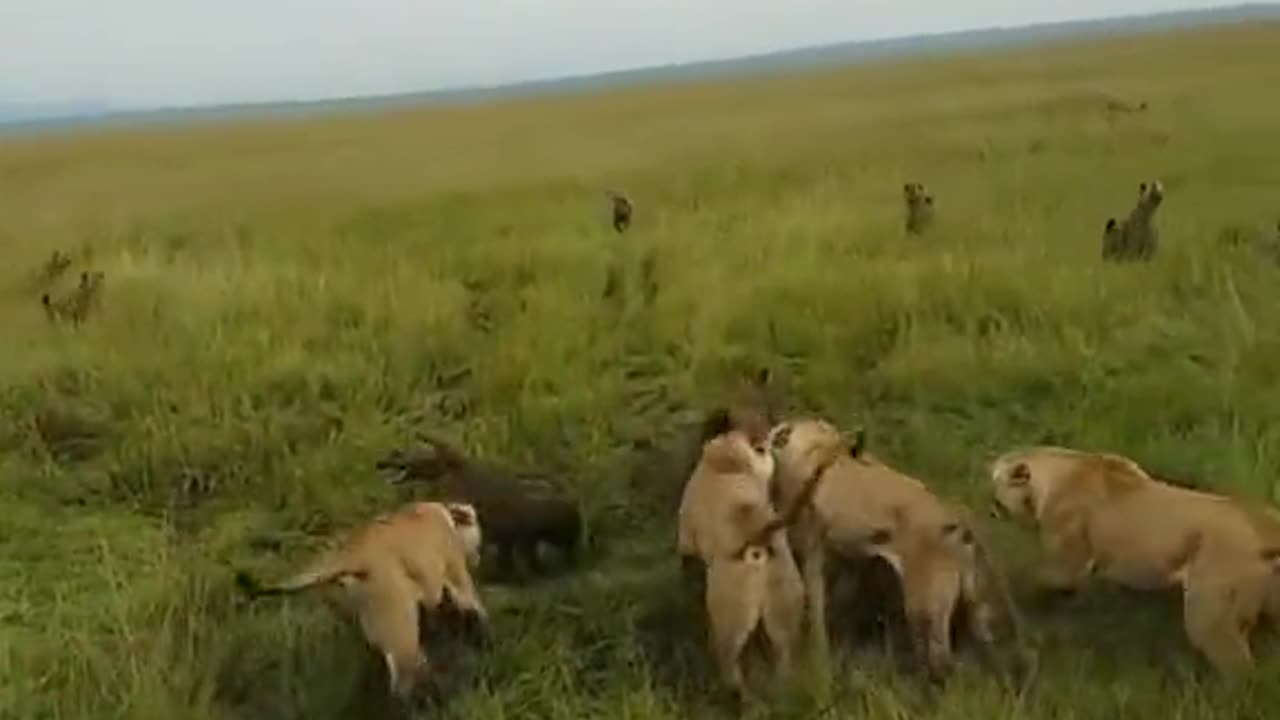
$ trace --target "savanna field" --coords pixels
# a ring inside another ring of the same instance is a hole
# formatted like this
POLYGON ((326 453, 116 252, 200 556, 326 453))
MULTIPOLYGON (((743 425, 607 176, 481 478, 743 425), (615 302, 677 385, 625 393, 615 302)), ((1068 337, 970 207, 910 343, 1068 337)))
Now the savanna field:
MULTIPOLYGON (((984 509, 988 461, 1013 445, 1050 442, 1127 454, 1157 472, 1272 503, 1280 489, 1280 95, 1280 24, 1271 23, 809 72, 476 105, 307 119, 0 139, 0 714, 0 718, 358 718, 365 708, 363 639, 315 594, 245 603, 231 579, 238 567, 275 577, 307 559, 330 532, 350 527, 403 498, 372 465, 425 428, 455 439, 475 455, 558 470, 582 496, 590 545, 579 571, 521 584, 483 584, 496 635, 492 648, 462 658, 447 715, 462 718, 682 718, 712 715, 715 683, 702 630, 681 619, 673 515, 660 498, 683 480, 636 446, 668 447, 690 414, 722 402, 744 372, 767 365, 792 406, 866 429, 875 452, 948 497, 984 509), (1149 265, 1100 262, 1102 224, 1132 207, 1140 181, 1164 181, 1160 252, 1149 265), (100 309, 79 329, 48 323, 40 306, 40 267, 56 247, 73 256, 63 289, 84 269, 106 273, 100 309), (920 237, 903 232, 902 184, 920 180, 937 197, 937 222, 920 237), (611 229, 604 189, 625 190, 637 207, 630 231, 611 229), (601 298, 610 266, 623 267, 623 290, 601 298), (1110 110, 1108 97, 1149 105, 1143 113, 1110 110)), ((830 684, 805 680, 772 693, 770 718, 1265 718, 1280 709, 1280 643, 1264 636, 1256 678, 1235 685, 1216 679, 1184 641, 1177 598, 1098 588, 1062 609, 1024 609, 1041 662, 1034 690, 1019 700, 970 659, 943 693, 931 698, 873 645, 838 654, 830 684)), ((1017 592, 1035 556, 1035 535, 984 516, 982 527, 1017 592)))

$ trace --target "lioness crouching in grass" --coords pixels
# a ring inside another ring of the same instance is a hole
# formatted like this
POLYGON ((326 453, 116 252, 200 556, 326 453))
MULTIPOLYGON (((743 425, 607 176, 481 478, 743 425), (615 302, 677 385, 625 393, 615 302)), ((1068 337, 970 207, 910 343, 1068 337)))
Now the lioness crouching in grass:
POLYGON ((1184 626, 1189 642, 1223 673, 1253 666, 1248 636, 1261 615, 1280 621, 1280 518, 1231 498, 1180 487, 1156 480, 1135 462, 1123 456, 1042 445, 1003 454, 990 466, 994 513, 1033 523, 1038 529, 1045 554, 1039 584, 1047 590, 1076 591, 1094 574, 1132 589, 1147 590, 1180 587, 1184 595, 1184 626))
MULTIPOLYGON (((773 652, 778 678, 790 673, 793 646, 803 618, 804 588, 785 534, 780 531, 793 522, 808 496, 803 488, 791 510, 779 516, 770 501, 770 485, 775 465, 763 437, 754 438, 748 431, 732 426, 727 412, 723 415, 724 431, 704 442, 700 459, 686 485, 678 512, 677 550, 687 575, 705 571, 705 603, 713 652, 724 683, 736 702, 743 702, 747 693, 738 660, 751 634, 761 625, 773 652)), ((811 491, 825 466, 821 464, 806 487, 811 491)))
POLYGON ((424 610, 428 615, 442 611, 445 601, 460 613, 468 630, 482 636, 487 632, 488 617, 467 567, 477 556, 482 533, 473 507, 460 503, 416 502, 375 518, 290 578, 263 585, 244 572, 237 573, 237 584, 251 597, 292 593, 330 582, 342 587, 341 602, 355 615, 368 642, 381 653, 386 664, 391 692, 401 700, 408 700, 427 671, 427 661, 420 647, 419 610, 424 610))
POLYGON ((852 443, 832 423, 816 418, 797 418, 777 425, 769 438, 777 463, 780 505, 795 502, 805 481, 825 458, 835 457, 792 530, 793 543, 801 557, 813 649, 823 657, 828 650, 826 611, 825 565, 829 551, 848 558, 881 558, 892 567, 900 582, 904 616, 918 655, 923 659, 930 678, 938 682, 947 676, 952 664, 952 628, 960 612, 984 659, 993 664, 1004 664, 1019 685, 1030 668, 1028 651, 1022 644, 1018 613, 971 522, 961 510, 939 500, 921 481, 894 470, 863 450, 861 433, 852 443), (996 651, 996 621, 1003 621, 1016 645, 1012 662, 1005 665, 996 651))

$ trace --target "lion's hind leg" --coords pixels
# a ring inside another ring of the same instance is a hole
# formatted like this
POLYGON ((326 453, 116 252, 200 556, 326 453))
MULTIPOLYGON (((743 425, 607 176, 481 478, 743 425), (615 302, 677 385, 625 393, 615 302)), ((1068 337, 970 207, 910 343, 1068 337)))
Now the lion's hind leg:
POLYGON ((738 702, 744 699, 746 688, 739 660, 747 641, 762 619, 768 579, 766 551, 762 548, 751 547, 745 553, 743 559, 717 559, 712 561, 707 569, 706 600, 712 650, 723 681, 738 702))
POLYGON ((382 656, 387 667, 389 688, 393 695, 402 700, 410 698, 426 668, 426 660, 419 643, 419 601, 418 590, 406 575, 393 569, 382 569, 363 580, 360 587, 352 587, 348 590, 358 595, 359 620, 366 639, 382 656))
POLYGON ((1266 587, 1266 578, 1257 572, 1223 574, 1221 567, 1217 569, 1204 567, 1205 562, 1201 561, 1202 567, 1193 569, 1187 580, 1184 591, 1184 627, 1189 641, 1220 673, 1229 674, 1251 668, 1254 663, 1248 635, 1261 613, 1266 587))
POLYGON ((489 616, 469 571, 462 562, 448 564, 446 571, 446 589, 451 603, 460 612, 464 632, 472 641, 483 644, 489 639, 489 616))
POLYGON ((763 603, 763 625, 772 649, 777 675, 780 679, 789 676, 793 662, 793 648, 801 633, 805 608, 805 597, 803 581, 786 542, 777 542, 773 557, 768 560, 768 582, 763 603))

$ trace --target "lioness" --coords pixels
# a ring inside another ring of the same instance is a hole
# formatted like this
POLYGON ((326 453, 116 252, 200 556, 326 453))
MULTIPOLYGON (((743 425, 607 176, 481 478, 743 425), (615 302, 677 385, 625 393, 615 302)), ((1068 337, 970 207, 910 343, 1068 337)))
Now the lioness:
POLYGON ((1041 446, 1004 453, 992 463, 993 512, 1036 524, 1046 556, 1039 584, 1048 589, 1077 590, 1092 574, 1141 591, 1181 586, 1184 594, 1184 625, 1189 641, 1221 672, 1253 665, 1247 636, 1261 614, 1280 620, 1280 519, 1231 498, 1179 487, 1155 479, 1133 460, 1122 456, 1050 446, 1041 446))
POLYGON ((685 485, 678 510, 678 552, 682 557, 702 559, 733 554, 740 550, 752 532, 772 520, 774 513, 770 498, 774 459, 765 442, 767 437, 729 425, 728 413, 716 413, 721 423, 708 423, 708 427, 723 430, 703 442, 699 460, 685 485))
POLYGON ((343 589, 343 603, 355 614, 369 643, 382 653, 388 671, 390 690, 398 697, 407 700, 427 666, 419 644, 419 608, 431 613, 440 610, 445 597, 462 614, 470 628, 483 632, 489 619, 474 585, 467 565, 476 558, 482 533, 473 507, 463 503, 412 502, 378 517, 311 562, 306 568, 285 580, 263 585, 244 572, 237 573, 237 584, 251 597, 292 593, 326 583, 335 583, 343 589))
MULTIPOLYGON (((798 418, 776 425, 769 439, 777 462, 780 505, 794 502, 806 477, 812 476, 816 462, 834 455, 835 461, 812 492, 809 511, 801 514, 793 529, 794 544, 802 557, 806 596, 809 600, 811 641, 813 649, 823 655, 828 649, 825 601, 825 564, 828 551, 852 558, 880 557, 892 567, 901 582, 903 609, 914 642, 932 679, 941 680, 952 665, 952 627, 957 611, 964 610, 969 621, 965 625, 987 660, 996 661, 994 621, 1007 620, 1016 638, 1019 630, 1017 614, 966 514, 937 498, 921 481, 894 470, 870 454, 858 451, 833 424, 818 418, 798 418)), ((1028 669, 1021 654, 1010 669, 1016 674, 1028 669)))
POLYGON ((751 633, 761 624, 773 651, 778 677, 789 674, 793 647, 803 618, 804 588, 785 533, 777 532, 793 522, 827 464, 820 463, 788 512, 776 514, 770 499, 770 484, 775 462, 762 437, 732 425, 704 443, 700 459, 684 490, 678 514, 677 550, 688 579, 693 579, 701 569, 705 574, 705 601, 714 653, 725 684, 739 702, 746 692, 738 659, 751 633))

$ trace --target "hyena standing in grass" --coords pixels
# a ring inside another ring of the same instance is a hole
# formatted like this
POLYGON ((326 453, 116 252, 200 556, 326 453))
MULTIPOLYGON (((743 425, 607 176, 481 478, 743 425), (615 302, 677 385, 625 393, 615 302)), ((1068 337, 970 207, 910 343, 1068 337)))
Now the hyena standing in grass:
POLYGON ((629 228, 633 211, 633 207, 631 201, 623 194, 611 191, 605 193, 611 202, 612 224, 616 232, 620 233, 624 232, 629 228))
POLYGON ((906 182, 904 186, 904 195, 906 210, 905 226, 908 233, 919 234, 932 224, 934 217, 934 200, 933 195, 927 192, 923 184, 916 182, 906 182))
POLYGON ((1118 221, 1113 217, 1106 221, 1102 241, 1102 257, 1104 261, 1152 260, 1158 248, 1159 236, 1154 223, 1154 215, 1162 203, 1164 195, 1162 183, 1157 179, 1149 185, 1144 182, 1140 184, 1137 202, 1124 221, 1118 221))
POLYGON ((77 327, 83 323, 91 310, 99 306, 102 285, 104 280, 104 273, 100 271, 90 272, 86 271, 81 273, 79 285, 64 297, 56 298, 47 292, 42 295, 41 302, 49 322, 68 321, 77 327))

